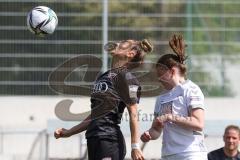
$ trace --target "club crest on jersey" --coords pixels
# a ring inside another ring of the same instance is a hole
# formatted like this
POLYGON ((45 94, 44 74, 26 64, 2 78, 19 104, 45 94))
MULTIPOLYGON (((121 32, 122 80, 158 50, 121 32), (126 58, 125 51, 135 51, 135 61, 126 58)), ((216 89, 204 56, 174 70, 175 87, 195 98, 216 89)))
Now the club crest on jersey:
POLYGON ((95 93, 105 93, 108 89, 108 84, 105 82, 97 82, 96 84, 95 82, 92 92, 95 93))

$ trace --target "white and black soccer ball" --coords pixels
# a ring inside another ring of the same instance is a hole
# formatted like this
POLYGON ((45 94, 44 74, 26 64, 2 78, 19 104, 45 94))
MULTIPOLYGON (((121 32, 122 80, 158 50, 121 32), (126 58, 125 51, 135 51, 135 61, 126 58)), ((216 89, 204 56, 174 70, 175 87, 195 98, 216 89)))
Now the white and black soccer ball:
POLYGON ((36 35, 41 35, 52 34, 55 30, 58 24, 58 19, 56 14, 53 10, 48 7, 44 6, 37 6, 30 11, 27 16, 27 25, 30 31, 36 35))

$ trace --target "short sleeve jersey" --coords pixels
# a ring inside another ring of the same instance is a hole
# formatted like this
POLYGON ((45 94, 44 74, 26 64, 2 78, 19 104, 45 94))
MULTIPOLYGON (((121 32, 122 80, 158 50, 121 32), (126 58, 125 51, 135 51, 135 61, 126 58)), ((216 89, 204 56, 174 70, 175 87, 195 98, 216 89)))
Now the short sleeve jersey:
POLYGON ((140 86, 138 81, 134 75, 125 67, 115 68, 104 73, 97 78, 92 89, 91 98, 91 120, 90 124, 87 129, 86 136, 87 139, 93 137, 116 139, 119 131, 120 131, 119 126, 124 110, 127 105, 132 105, 138 103, 140 98, 140 86))
MULTIPOLYGON (((175 87, 171 90, 157 97, 154 113, 155 116, 160 116, 166 114, 172 114, 180 116, 186 117, 190 116, 191 110, 197 108, 204 109, 204 96, 200 88, 190 80, 186 80, 184 83, 175 87)), ((163 129, 163 139, 162 156, 171 155, 186 152, 199 151, 206 152, 206 148, 203 142, 204 136, 202 132, 195 131, 187 129, 170 122, 166 122, 163 129)))

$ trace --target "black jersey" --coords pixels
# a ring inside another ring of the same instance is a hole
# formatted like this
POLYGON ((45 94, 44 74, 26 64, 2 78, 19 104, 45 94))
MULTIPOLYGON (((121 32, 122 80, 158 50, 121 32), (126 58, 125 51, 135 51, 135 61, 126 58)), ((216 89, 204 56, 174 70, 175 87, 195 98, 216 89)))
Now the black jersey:
POLYGON ((87 129, 86 136, 87 139, 94 137, 116 139, 119 131, 119 125, 121 121, 122 115, 126 106, 129 105, 135 104, 139 102, 140 94, 140 86, 138 81, 135 76, 131 73, 129 71, 126 67, 115 68, 104 73, 97 78, 93 87, 91 95, 91 121, 87 129))
POLYGON ((240 154, 238 151, 238 154, 234 157, 229 157, 224 153, 224 149, 222 148, 215 150, 209 153, 208 154, 208 160, 240 160, 240 154))

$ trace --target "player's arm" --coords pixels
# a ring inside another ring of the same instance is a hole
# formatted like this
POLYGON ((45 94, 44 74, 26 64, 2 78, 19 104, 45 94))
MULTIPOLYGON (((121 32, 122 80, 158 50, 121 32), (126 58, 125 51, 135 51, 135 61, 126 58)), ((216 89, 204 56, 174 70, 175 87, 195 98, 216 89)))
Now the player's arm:
POLYGON ((79 124, 74 126, 73 127, 69 129, 61 128, 57 129, 54 133, 54 135, 56 139, 58 138, 62 138, 62 137, 64 138, 69 137, 76 134, 81 133, 81 132, 86 130, 88 125, 89 125, 91 118, 90 114, 86 119, 79 124))
POLYGON ((164 122, 160 119, 162 118, 159 117, 155 118, 150 129, 149 128, 149 133, 151 137, 152 140, 156 140, 161 134, 162 132, 163 124, 164 122))
POLYGON ((204 127, 204 119, 205 115, 204 110, 205 110, 204 103, 204 96, 200 88, 196 86, 192 86, 194 87, 190 87, 186 95, 186 104, 188 107, 188 109, 190 112, 188 116, 189 117, 185 117, 174 115, 170 115, 168 116, 168 120, 181 126, 188 129, 195 131, 202 131, 204 127))
POLYGON ((190 129, 196 131, 202 131, 204 127, 204 110, 201 108, 194 108, 196 109, 192 109, 191 114, 189 117, 182 117, 177 115, 173 115, 171 114, 167 115, 167 120, 179 125, 185 128, 190 129))
POLYGON ((144 159, 142 155, 142 153, 140 149, 138 141, 139 139, 139 127, 138 123, 137 108, 137 104, 132 104, 134 105, 130 105, 127 107, 129 114, 130 119, 129 126, 130 124, 131 138, 132 155, 132 159, 136 160, 140 160, 144 159))
POLYGON ((155 140, 158 139, 162 132, 162 128, 164 127, 164 123, 166 120, 165 116, 159 116, 159 112, 160 108, 158 108, 162 105, 160 105, 161 99, 160 101, 160 97, 161 96, 157 97, 155 104, 154 115, 154 120, 152 122, 151 128, 147 131, 146 131, 141 135, 141 139, 143 142, 147 142, 151 140, 155 140))
POLYGON ((134 104, 127 107, 129 113, 130 119, 129 126, 130 124, 131 136, 131 143, 138 143, 138 136, 139 128, 138 124, 137 109, 137 104, 134 104))
POLYGON ((153 120, 151 128, 147 131, 146 131, 141 135, 141 139, 143 142, 147 142, 151 140, 155 140, 158 139, 162 132, 163 125, 164 121, 161 121, 163 120, 159 117, 155 117, 157 118, 153 118, 155 119, 153 120))

